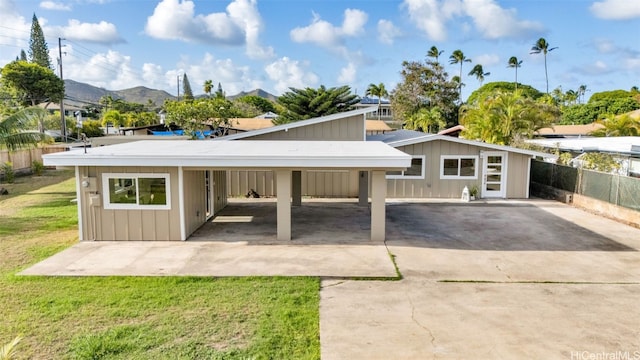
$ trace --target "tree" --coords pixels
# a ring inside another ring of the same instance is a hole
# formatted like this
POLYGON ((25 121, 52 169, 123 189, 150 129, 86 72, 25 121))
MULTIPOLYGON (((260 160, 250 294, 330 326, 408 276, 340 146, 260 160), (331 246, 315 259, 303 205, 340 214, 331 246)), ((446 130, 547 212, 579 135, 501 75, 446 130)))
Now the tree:
POLYGON ((516 88, 516 83, 500 81, 498 82, 490 82, 483 85, 471 93, 467 100, 467 104, 473 104, 484 100, 489 97, 493 97, 496 92, 512 93, 513 92, 518 91, 521 96, 530 98, 536 100, 542 97, 545 94, 528 85, 522 84, 516 88))
POLYGON ((623 114, 617 116, 611 114, 596 122, 604 126, 590 133, 590 135, 599 137, 612 136, 640 136, 640 119, 635 118, 628 114, 623 114))
POLYGON ((380 111, 381 99, 383 97, 387 97, 389 94, 385 87, 384 83, 380 83, 377 85, 370 83, 365 93, 365 96, 376 96, 378 99, 378 120, 380 120, 381 110, 380 111))
POLYGON ((28 124, 35 120, 39 123, 37 119, 45 116, 45 111, 37 107, 29 107, 21 110, 0 120, 0 147, 6 148, 10 151, 14 151, 21 148, 36 146, 40 142, 45 140, 49 137, 41 132, 29 131, 28 124))
POLYGON ((428 133, 436 133, 447 126, 441 111, 438 107, 433 107, 429 109, 425 108, 420 108, 417 112, 408 117, 407 121, 404 123, 403 128, 411 130, 416 130, 428 133))
POLYGON ((119 112, 118 110, 109 110, 104 114, 102 122, 103 126, 107 126, 110 124, 115 127, 117 127, 126 126, 127 122, 127 117, 119 112))
POLYGON ((271 112, 276 112, 275 108, 275 104, 271 101, 262 97, 254 95, 246 95, 236 100, 244 103, 250 104, 258 108, 262 113, 271 112))
POLYGON ((24 50, 22 49, 20 53, 20 55, 19 60, 24 61, 28 61, 27 55, 26 54, 24 50))
POLYGON ((589 91, 586 85, 580 85, 577 91, 578 97, 578 99, 580 103, 584 103, 584 97, 587 91, 589 91))
POLYGON ((478 64, 476 64, 468 74, 470 76, 474 76, 479 80, 481 87, 485 77, 486 76, 490 75, 490 72, 484 72, 482 65, 478 64))
POLYGON ((14 61, 4 66, 1 71, 2 81, 17 90, 18 94, 26 104, 34 106, 41 102, 59 102, 64 95, 64 82, 49 69, 34 63, 29 63, 22 61, 14 61))
POLYGON ((523 61, 514 56, 513 56, 509 58, 508 63, 508 67, 514 68, 515 70, 515 88, 517 91, 518 79, 518 75, 517 77, 518 72, 518 68, 522 66, 521 65, 523 61))
POLYGON ((193 139, 197 139, 197 133, 210 125, 214 127, 218 127, 222 125, 229 125, 229 117, 236 115, 232 110, 232 103, 226 99, 216 98, 202 98, 189 102, 166 100, 162 108, 166 113, 167 120, 181 127, 187 135, 190 135, 193 139))
POLYGON ((465 62, 471 62, 472 60, 466 57, 462 51, 458 49, 459 50, 455 50, 449 58, 449 63, 452 64, 460 64, 459 81, 459 98, 461 102, 462 100, 461 92, 462 88, 462 67, 465 62))
POLYGON ((206 80, 204 83, 203 88, 204 92, 209 96, 211 95, 211 92, 213 88, 213 84, 212 80, 206 80))
POLYGON ((539 38, 536 42, 531 49, 530 54, 536 54, 543 53, 544 57, 545 73, 546 85, 546 89, 547 95, 549 92, 549 87, 547 67, 547 53, 553 50, 559 48, 557 47, 549 48, 549 44, 547 42, 544 38, 539 38))
POLYGON ((440 51, 436 46, 432 46, 427 53, 427 56, 435 59, 435 63, 438 63, 439 61, 439 57, 445 51, 440 51))
POLYGON ((340 87, 327 88, 323 86, 317 89, 309 88, 302 89, 292 88, 289 91, 278 97, 277 102, 287 110, 276 119, 272 121, 276 125, 328 115, 349 110, 360 101, 357 95, 351 93, 350 87, 345 85, 340 87))
POLYGON ((216 92, 216 98, 221 99, 222 99, 226 98, 225 93, 223 90, 223 89, 220 82, 219 81, 218 86, 216 92))
POLYGON ((29 47, 29 59, 30 61, 48 69, 52 69, 52 65, 50 60, 48 47, 41 27, 39 23, 38 19, 34 13, 32 20, 32 23, 30 36, 29 47))
POLYGON ((186 72, 183 76, 183 88, 184 100, 191 101, 194 99, 193 93, 186 72))
POLYGON ((457 124, 457 107, 456 103, 459 98, 458 84, 450 80, 442 65, 436 62, 428 61, 424 63, 412 61, 413 62, 403 61, 401 73, 402 79, 396 86, 390 94, 391 105, 395 118, 400 121, 406 122, 422 108, 438 107, 445 122, 450 126, 457 124))
POLYGON ((547 127, 554 123, 559 114, 557 107, 522 96, 518 92, 510 93, 497 92, 493 96, 481 101, 476 105, 468 105, 462 108, 461 124, 465 127, 463 133, 466 138, 502 145, 507 145, 521 138, 531 138, 535 132, 541 128, 547 127))

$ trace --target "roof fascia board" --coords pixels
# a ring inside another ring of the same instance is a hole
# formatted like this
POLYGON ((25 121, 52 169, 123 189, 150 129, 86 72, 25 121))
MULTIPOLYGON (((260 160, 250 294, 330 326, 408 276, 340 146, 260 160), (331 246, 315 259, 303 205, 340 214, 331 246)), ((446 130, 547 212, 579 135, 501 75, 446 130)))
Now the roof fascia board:
POLYGON ((514 147, 492 144, 472 140, 462 139, 444 135, 428 134, 427 135, 410 139, 409 139, 386 143, 389 145, 396 148, 398 147, 436 140, 440 140, 475 146, 488 148, 501 151, 507 151, 527 155, 534 157, 557 158, 557 155, 535 151, 516 148, 514 147))

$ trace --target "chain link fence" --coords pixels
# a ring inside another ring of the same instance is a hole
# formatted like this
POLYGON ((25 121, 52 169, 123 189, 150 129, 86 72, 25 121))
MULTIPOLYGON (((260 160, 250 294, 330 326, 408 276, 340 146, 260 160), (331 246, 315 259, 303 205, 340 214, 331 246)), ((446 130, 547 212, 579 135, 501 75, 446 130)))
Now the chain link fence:
POLYGON ((636 178, 599 172, 588 170, 534 160, 532 162, 531 177, 531 181, 540 184, 586 196, 627 208, 640 211, 640 178, 636 178))

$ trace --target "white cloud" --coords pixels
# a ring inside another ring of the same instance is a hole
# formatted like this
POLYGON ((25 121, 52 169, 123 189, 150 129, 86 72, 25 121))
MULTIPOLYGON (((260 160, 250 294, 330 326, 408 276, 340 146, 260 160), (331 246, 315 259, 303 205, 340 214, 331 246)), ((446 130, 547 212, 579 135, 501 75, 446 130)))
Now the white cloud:
POLYGON ((2 26, 0 34, 2 37, 0 49, 0 66, 14 60, 20 53, 21 48, 27 52, 29 45, 29 35, 31 24, 31 18, 27 21, 24 17, 20 16, 13 0, 0 0, 0 14, 2 14, 2 26))
POLYGON ((517 13, 515 9, 505 9, 501 7, 493 0, 463 0, 463 7, 466 14, 472 18, 476 28, 481 32, 484 38, 492 39, 507 38, 525 38, 544 30, 543 24, 536 22, 517 19, 517 13))
POLYGON ((541 23, 517 19, 517 12, 513 9, 504 9, 494 0, 404 0, 403 5, 407 10, 411 22, 419 29, 425 32, 430 39, 436 41, 445 41, 448 35, 446 29, 447 22, 460 18, 467 17, 471 18, 477 31, 485 38, 490 39, 527 37, 544 29, 541 23))
POLYGON ((289 87, 300 88, 313 87, 318 83, 319 79, 315 73, 307 70, 308 64, 293 60, 287 57, 283 57, 275 61, 265 67, 265 71, 270 80, 275 83, 274 88, 279 94, 273 94, 277 95, 281 94, 289 90, 289 87))
POLYGON ((640 1, 636 0, 605 0, 594 2, 589 8, 589 9, 595 17, 610 20, 626 20, 640 17, 640 1))
POLYGON ((238 24, 243 24, 246 37, 246 52, 249 57, 255 59, 269 59, 275 56, 274 51, 272 47, 264 47, 260 45, 259 40, 260 33, 263 29, 263 22, 259 12, 258 12, 256 0, 237 0, 228 5, 227 10, 231 19, 238 24))
POLYGON ((83 58, 75 55, 73 45, 69 44, 64 48, 67 55, 63 60, 64 66, 64 77, 67 79, 72 79, 80 82, 84 82, 111 90, 118 90, 133 87, 139 85, 143 85, 151 87, 156 84, 147 84, 140 75, 131 65, 131 58, 116 51, 109 50, 105 53, 96 54, 88 59, 83 58))
POLYGON ((378 21, 377 27, 378 35, 378 39, 381 43, 389 45, 393 45, 395 38, 396 38, 402 35, 401 31, 389 20, 382 19, 378 21))
POLYGON ((39 7, 48 10, 67 11, 71 11, 72 9, 71 5, 58 2, 50 1, 42 1, 39 5, 39 7))
POLYGON ((125 42, 118 33, 116 26, 114 24, 103 21, 96 23, 82 23, 74 18, 68 21, 67 26, 47 28, 47 31, 57 34, 59 37, 63 37, 70 40, 74 40, 102 44, 112 44, 125 42))
POLYGON ((337 80, 339 84, 350 84, 354 82, 356 78, 357 69, 356 68, 355 64, 351 63, 348 64, 343 68, 341 70, 337 80))
POLYGON ((319 17, 319 15, 314 13, 312 22, 309 26, 295 28, 290 32, 290 36, 293 41, 301 43, 313 43, 322 47, 330 49, 334 49, 343 45, 344 38, 358 36, 364 33, 364 26, 367 22, 368 16, 365 12, 355 9, 346 9, 344 13, 344 19, 341 26, 335 26, 319 17))
POLYGON ((596 49, 599 53, 604 54, 612 53, 618 50, 617 46, 611 41, 607 39, 598 38, 600 39, 594 39, 594 45, 596 49))
MULTIPOLYGON (((482 65, 484 70, 487 71, 489 67, 497 65, 501 64, 500 63, 500 58, 498 55, 494 54, 480 54, 482 55, 474 56, 472 61, 476 64, 480 64, 482 65)), ((506 68, 507 61, 503 62, 506 68)))

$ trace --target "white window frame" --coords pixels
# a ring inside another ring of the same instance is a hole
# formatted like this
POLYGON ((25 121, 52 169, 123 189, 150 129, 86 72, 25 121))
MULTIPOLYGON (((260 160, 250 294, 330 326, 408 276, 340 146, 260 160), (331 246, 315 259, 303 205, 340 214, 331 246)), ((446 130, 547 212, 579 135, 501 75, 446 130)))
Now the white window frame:
POLYGON ((440 164, 440 179, 457 179, 461 180, 476 179, 478 178, 479 156, 475 155, 441 155, 440 164), (444 175, 444 164, 445 160, 450 160, 453 159, 458 160, 458 174, 460 174, 460 165, 462 159, 474 159, 474 175, 472 176, 448 175, 444 175))
POLYGON ((171 210, 171 197, 170 174, 166 173, 103 173, 102 177, 103 199, 104 209, 119 210, 171 210), (149 204, 139 204, 138 178, 163 178, 165 181, 165 186, 166 204, 153 205, 149 204), (136 192, 136 203, 127 204, 115 203, 110 202, 109 179, 113 179, 115 178, 131 178, 135 180, 136 192))
POLYGON ((421 171, 421 175, 417 176, 418 175, 405 175, 406 170, 402 170, 400 174, 386 175, 386 179, 401 179, 405 180, 410 179, 425 179, 426 166, 426 156, 424 155, 412 155, 412 159, 421 159, 422 161, 421 171))

